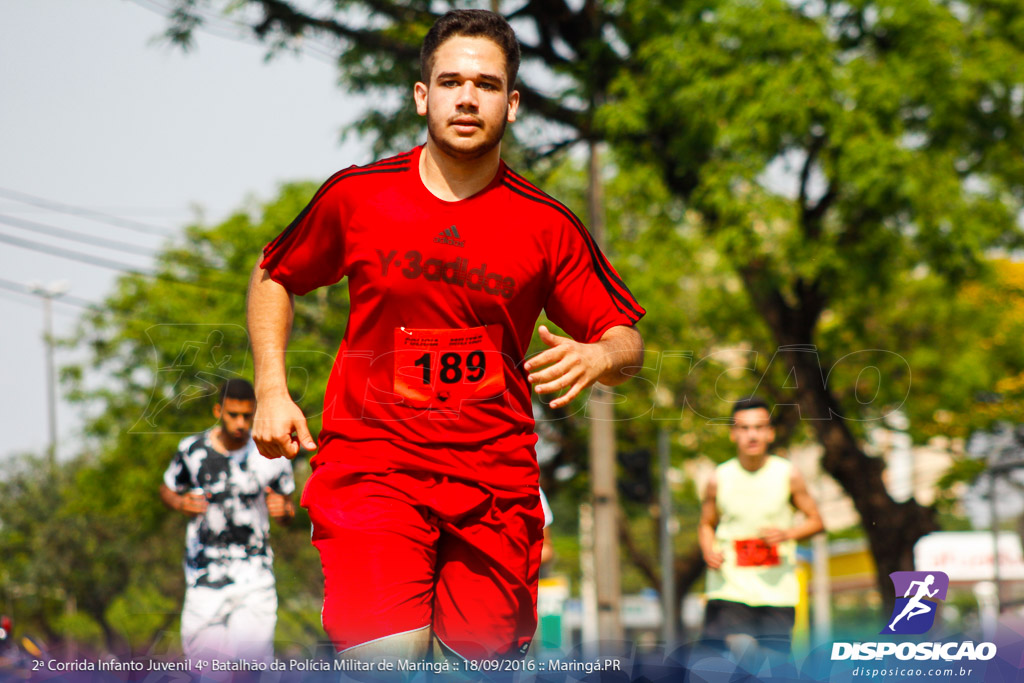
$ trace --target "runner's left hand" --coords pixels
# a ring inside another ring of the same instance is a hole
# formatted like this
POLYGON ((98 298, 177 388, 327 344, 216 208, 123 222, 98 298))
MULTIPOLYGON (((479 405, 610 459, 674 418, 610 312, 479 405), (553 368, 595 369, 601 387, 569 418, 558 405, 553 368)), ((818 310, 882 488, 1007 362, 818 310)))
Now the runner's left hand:
POLYGON ((266 501, 268 512, 271 517, 276 519, 289 518, 294 515, 294 508, 289 498, 281 494, 273 492, 268 486, 265 490, 266 501))
POLYGON ((528 360, 524 367, 530 373, 527 378, 538 394, 552 393, 568 389, 566 393, 550 401, 550 407, 557 408, 566 405, 584 390, 598 380, 609 368, 606 351, 597 344, 589 344, 578 342, 570 338, 552 334, 543 324, 539 329, 540 338, 549 348, 528 360))

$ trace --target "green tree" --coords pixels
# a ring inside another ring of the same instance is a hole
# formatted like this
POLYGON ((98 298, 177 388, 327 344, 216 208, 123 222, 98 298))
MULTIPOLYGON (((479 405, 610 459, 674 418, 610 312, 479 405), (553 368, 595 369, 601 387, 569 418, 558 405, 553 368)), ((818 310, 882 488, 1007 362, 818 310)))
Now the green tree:
POLYGON ((180 566, 180 553, 170 552, 165 544, 146 544, 144 508, 125 516, 113 499, 133 496, 124 489, 110 489, 111 478, 105 470, 91 466, 88 456, 79 456, 53 472, 42 459, 25 456, 8 460, 0 486, 0 543, 4 558, 3 581, 16 623, 27 632, 40 634, 52 645, 71 638, 86 650, 116 652, 148 651, 174 619, 174 606, 166 599, 166 572, 152 571, 168 564, 180 566))
POLYGON ((897 504, 884 490, 881 461, 865 454, 858 441, 859 421, 879 418, 903 397, 891 393, 901 382, 878 383, 873 401, 839 375, 822 374, 852 349, 822 331, 833 323, 857 330, 856 312, 867 301, 885 300, 910 272, 925 272, 955 283, 981 272, 986 251, 1018 245, 1024 164, 1018 153, 1024 134, 1020 119, 1022 76, 1012 65, 1021 61, 1021 8, 1017 3, 962 3, 954 7, 926 0, 819 4, 710 2, 673 12, 658 2, 635 2, 628 6, 634 20, 656 27, 615 85, 615 102, 603 112, 614 139, 644 159, 656 159, 671 190, 698 213, 705 233, 740 278, 757 315, 769 331, 793 380, 796 405, 824 448, 823 466, 854 499, 876 560, 884 596, 888 572, 913 567, 913 542, 936 527, 932 511, 912 501, 897 504))
MULTIPOLYGON (((17 600, 52 642, 71 636, 97 650, 139 654, 177 645, 163 637, 177 622, 184 586, 182 570, 185 518, 166 509, 159 501, 158 486, 180 439, 214 425, 212 409, 220 382, 231 377, 252 378, 244 311, 246 279, 260 248, 288 224, 313 194, 314 184, 285 185, 279 196, 265 205, 239 212, 217 226, 190 225, 182 239, 161 252, 158 277, 124 275, 102 307, 87 315, 73 341, 90 348, 89 366, 66 369, 72 399, 92 410, 82 454, 53 473, 31 461, 15 464, 0 481, 0 553, 13 586, 34 586, 30 601, 17 600), (79 619, 70 624, 65 615, 72 604, 79 619)), ((329 288, 299 301, 290 353, 290 391, 306 409, 316 433, 323 394, 348 307, 345 288, 329 288)), ((319 638, 320 571, 315 552, 308 541, 308 519, 302 509, 291 527, 273 526, 272 538, 281 607, 278 635, 299 649, 319 638)), ((301 458, 295 463, 299 490, 310 468, 301 458)))

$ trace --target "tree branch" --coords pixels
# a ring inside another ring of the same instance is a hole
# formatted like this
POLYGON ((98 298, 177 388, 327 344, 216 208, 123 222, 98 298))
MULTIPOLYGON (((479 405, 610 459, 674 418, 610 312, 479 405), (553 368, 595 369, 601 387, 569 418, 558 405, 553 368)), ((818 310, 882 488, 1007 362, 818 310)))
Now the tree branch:
POLYGON ((828 190, 814 207, 808 206, 808 188, 813 170, 819 155, 827 140, 826 135, 812 137, 800 175, 798 201, 801 214, 801 222, 804 233, 810 241, 820 238, 822 217, 835 199, 836 195, 834 185, 830 183, 828 190))
POLYGON ((587 137, 591 132, 590 112, 568 108, 555 99, 544 95, 525 82, 520 81, 518 88, 521 98, 521 102, 528 112, 535 112, 544 117, 568 126, 579 132, 581 137, 587 137))
POLYGON ((417 58, 419 53, 418 46, 392 37, 380 30, 352 28, 333 19, 317 17, 295 9, 290 3, 283 0, 253 0, 263 8, 264 16, 262 21, 252 26, 254 33, 262 40, 276 28, 288 36, 300 36, 306 28, 312 28, 374 49, 390 51, 404 58, 417 58))

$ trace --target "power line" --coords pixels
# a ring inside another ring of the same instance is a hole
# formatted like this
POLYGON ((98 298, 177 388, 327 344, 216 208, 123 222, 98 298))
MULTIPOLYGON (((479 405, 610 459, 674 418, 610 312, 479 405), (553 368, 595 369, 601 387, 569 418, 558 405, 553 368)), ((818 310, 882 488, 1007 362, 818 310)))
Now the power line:
MULTIPOLYGON (((102 210, 112 216, 150 216, 158 220, 172 220, 177 224, 180 218, 185 215, 188 210, 168 205, 162 206, 151 206, 124 203, 126 204, 107 204, 103 206, 102 210)), ((37 216, 52 213, 53 209, 35 205, 29 205, 11 200, 5 197, 0 197, 0 212, 9 212, 14 215, 23 216, 37 216)), ((173 233, 167 236, 174 237, 173 233)))
POLYGON ((48 245, 30 240, 26 240, 0 233, 0 241, 16 246, 104 268, 133 274, 153 277, 157 275, 151 271, 147 271, 130 264, 101 257, 88 255, 79 252, 48 245))
MULTIPOLYGON (((108 309, 102 304, 68 294, 52 299, 57 303, 63 304, 94 313, 103 313, 124 320, 141 321, 137 315, 108 309)), ((0 278, 0 296, 6 296, 10 300, 19 302, 28 305, 33 305, 26 301, 9 296, 7 291, 27 297, 39 298, 39 294, 34 292, 27 285, 2 278, 0 278)), ((68 311, 57 311, 66 315, 76 315, 68 311)), ((141 322, 147 322, 144 318, 141 322)), ((152 322, 148 324, 158 324, 152 322)))
MULTIPOLYGON (((151 258, 168 257, 170 252, 160 254, 141 246, 116 240, 90 235, 0 213, 0 224, 43 233, 93 246, 122 251, 151 258)), ((140 270, 131 265, 111 261, 109 266, 93 263, 102 267, 111 267, 116 265, 118 269, 133 273, 166 279, 160 275, 140 270)), ((215 277, 225 275, 224 271, 198 264, 184 264, 198 271, 198 274, 215 277)), ((79 251, 66 251, 62 254, 77 254, 81 257, 76 260, 97 258, 79 251)), ((30 249, 26 240, 17 245, 30 249)), ((53 249, 60 248, 36 243, 40 248, 47 247, 53 249)), ((236 282, 228 282, 229 286, 233 286, 236 282)), ((12 236, 11 240, 18 240, 12 236)))
MULTIPOLYGON (((102 304, 68 294, 64 294, 53 299, 56 303, 63 304, 94 313, 102 313, 110 315, 115 318, 124 320, 141 321, 137 315, 108 309, 102 304)), ((39 294, 35 292, 27 285, 2 278, 0 278, 0 296, 4 296, 10 300, 19 302, 28 305, 34 305, 26 301, 9 296, 6 290, 26 297, 39 298, 39 294)), ((77 315, 67 311, 56 311, 66 315, 77 315)), ((147 322, 144 318, 141 322, 147 322)), ((152 322, 148 324, 158 324, 152 322)))
MULTIPOLYGON (((213 36, 245 44, 263 46, 261 41, 251 38, 252 26, 240 21, 230 20, 219 14, 201 11, 193 6, 190 13, 202 20, 196 25, 200 30, 213 36)), ((323 42, 318 42, 301 35, 298 40, 301 45, 291 47, 301 53, 332 65, 337 65, 337 52, 330 46, 323 42)), ((137 5, 169 19, 175 8, 156 0, 131 0, 137 5)))
POLYGON ((150 257, 154 257, 154 252, 147 248, 124 242, 84 234, 0 213, 0 223, 19 228, 51 235, 60 238, 109 249, 150 257))
MULTIPOLYGON (((38 302, 34 301, 29 301, 14 295, 13 293, 5 291, 0 291, 0 297, 27 306, 34 308, 38 308, 38 302)), ((69 310, 58 310, 54 313, 67 316, 77 317, 79 315, 69 310)), ((25 293, 24 297, 31 297, 35 295, 25 293)), ((1 288, 4 285, 0 285, 1 288)))
POLYGON ((142 269, 126 263, 69 250, 15 237, 0 233, 0 241, 19 247, 120 272, 139 276, 152 278, 176 284, 185 285, 225 294, 230 292, 221 288, 181 279, 148 270, 142 269))
MULTIPOLYGON (((64 303, 81 308, 91 310, 97 310, 102 308, 99 304, 70 294, 64 294, 59 298, 55 300, 60 303, 64 303)), ((2 278, 0 278, 0 287, 27 296, 38 297, 38 294, 34 293, 29 286, 16 282, 2 278)))
POLYGON ((115 216, 83 207, 71 205, 19 192, 8 188, 0 187, 0 195, 18 202, 43 208, 53 211, 91 219, 149 235, 168 236, 174 235, 174 231, 165 228, 115 216))

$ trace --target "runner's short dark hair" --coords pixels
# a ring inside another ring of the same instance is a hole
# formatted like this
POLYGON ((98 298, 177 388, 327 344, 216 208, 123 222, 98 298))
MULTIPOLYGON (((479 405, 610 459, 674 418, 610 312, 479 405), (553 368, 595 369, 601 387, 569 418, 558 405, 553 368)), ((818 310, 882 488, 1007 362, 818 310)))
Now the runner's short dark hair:
POLYGON ((449 11, 438 19, 431 28, 424 39, 421 49, 420 58, 421 80, 428 85, 436 51, 448 39, 458 36, 487 38, 496 43, 505 55, 508 89, 509 93, 514 89, 521 58, 520 46, 514 31, 505 18, 497 13, 486 10, 463 9, 449 11))
POLYGON ((255 401, 255 392, 252 384, 246 380, 242 379, 228 379, 221 385, 219 393, 219 402, 222 406, 224 401, 229 398, 234 400, 255 401))
POLYGON ((771 413, 771 408, 765 400, 757 396, 749 396, 751 397, 744 398, 734 403, 731 413, 732 416, 742 411, 762 408, 771 413))

